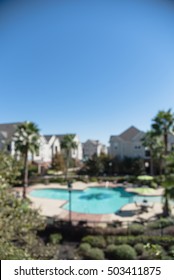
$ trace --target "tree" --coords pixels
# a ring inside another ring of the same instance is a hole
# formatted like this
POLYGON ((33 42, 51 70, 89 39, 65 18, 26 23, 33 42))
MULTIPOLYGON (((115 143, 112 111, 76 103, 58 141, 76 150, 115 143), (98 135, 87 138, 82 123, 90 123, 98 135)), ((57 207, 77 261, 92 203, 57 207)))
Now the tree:
POLYGON ((106 153, 101 153, 99 157, 101 161, 101 163, 103 167, 101 168, 104 174, 111 175, 113 174, 113 160, 110 155, 104 154, 106 153))
POLYGON ((102 159, 104 158, 99 157, 95 154, 86 162, 86 166, 87 172, 88 174, 94 176, 98 176, 102 174, 103 174, 104 170, 104 163, 102 159))
POLYGON ((145 167, 144 160, 142 158, 136 157, 138 158, 133 158, 132 161, 132 169, 131 167, 132 175, 133 175, 137 176, 141 174, 145 174, 145 167))
POLYGON ((46 226, 46 221, 44 217, 39 215, 38 211, 32 209, 28 200, 23 200, 16 198, 12 190, 8 187, 2 188, 0 183, 0 248, 0 259, 39 259, 49 259, 53 258, 57 250, 56 246, 49 244, 45 245, 42 239, 37 235, 38 231, 44 231, 46 226))
POLYGON ((169 174, 174 174, 174 151, 172 151, 168 156, 167 154, 166 161, 166 173, 169 174))
POLYGON ((164 146, 165 147, 164 152, 166 156, 168 152, 168 135, 170 131, 174 129, 174 116, 170 109, 167 111, 159 111, 158 113, 153 120, 152 127, 153 131, 154 129, 155 134, 159 136, 163 136, 164 146))
POLYGON ((149 150, 150 158, 150 173, 153 177, 154 173, 154 169, 153 156, 154 146, 156 142, 156 139, 155 139, 153 131, 151 131, 153 130, 146 132, 145 136, 142 139, 142 143, 146 150, 147 149, 149 150))
POLYGON ((164 150, 165 148, 164 149, 164 144, 162 140, 158 137, 156 142, 156 146, 154 148, 153 153, 154 165, 157 170, 157 174, 158 172, 161 176, 162 174, 165 170, 166 165, 165 160, 165 156, 166 158, 164 150))
POLYGON ((151 131, 146 132, 145 136, 142 139, 142 143, 144 146, 144 147, 149 149, 150 157, 150 172, 153 177, 154 173, 154 168, 157 164, 159 167, 159 171, 161 175, 162 171, 163 163, 164 145, 163 142, 162 142, 160 137, 156 135, 155 131, 153 130, 149 130, 151 131))
POLYGON ((12 186, 18 184, 22 183, 21 182, 20 178, 21 178, 22 165, 21 161, 19 161, 12 157, 12 156, 5 152, 0 152, 0 177, 3 178, 8 185, 12 186))
POLYGON ((68 170, 70 162, 72 150, 76 149, 77 148, 77 144, 74 140, 74 135, 70 134, 66 134, 68 135, 65 135, 61 143, 61 147, 63 150, 65 154, 66 166, 66 180, 68 177, 68 170))
POLYGON ((170 199, 174 200, 174 175, 168 175, 168 177, 167 175, 163 184, 164 188, 164 196, 163 194, 164 199, 163 214, 166 218, 167 217, 170 215, 170 210, 169 201, 170 199))
POLYGON ((28 158, 29 152, 32 154, 36 153, 38 151, 39 147, 39 138, 40 140, 39 130, 36 124, 31 122, 24 122, 18 126, 14 136, 15 147, 16 151, 20 153, 24 160, 24 169, 23 188, 23 198, 26 198, 26 189, 28 185, 28 158))
POLYGON ((64 159, 62 154, 58 153, 57 153, 53 156, 52 163, 52 168, 57 171, 63 171, 64 173, 65 168, 65 164, 64 159))

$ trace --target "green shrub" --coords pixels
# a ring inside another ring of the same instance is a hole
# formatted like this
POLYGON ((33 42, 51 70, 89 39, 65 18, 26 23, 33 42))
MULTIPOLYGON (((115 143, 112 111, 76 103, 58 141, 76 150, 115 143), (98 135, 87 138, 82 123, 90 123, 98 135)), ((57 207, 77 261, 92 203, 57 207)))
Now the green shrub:
POLYGON ((106 257, 111 260, 114 260, 115 258, 115 251, 117 248, 117 246, 113 244, 111 244, 107 246, 105 253, 106 253, 106 257))
POLYGON ((109 259, 114 260, 132 260, 136 259, 137 255, 135 249, 129 245, 125 244, 121 245, 117 245, 119 246, 113 245, 109 245, 106 250, 106 255, 109 259))
POLYGON ((128 229, 130 234, 133 235, 140 235, 144 233, 144 226, 140 224, 138 224, 134 223, 136 224, 131 224, 128 229))
POLYGON ((144 244, 142 243, 137 243, 134 247, 134 248, 136 251, 138 255, 142 255, 145 249, 144 248, 144 244))
POLYGON ((101 249, 97 248, 92 248, 90 244, 86 243, 81 243, 78 249, 78 253, 83 259, 96 260, 103 260, 104 258, 104 253, 101 249))
POLYGON ((93 236, 87 235, 89 236, 85 236, 82 240, 82 242, 84 242, 90 244, 92 247, 105 248, 106 244, 106 242, 103 236, 93 236))
POLYGON ((58 178, 54 177, 56 178, 50 178, 48 179, 50 183, 55 183, 66 184, 66 180, 63 178, 58 178))
POLYGON ((4 239, 3 242, 1 239, 0 244, 0 259, 3 260, 27 260, 32 259, 30 255, 29 255, 27 251, 21 248, 19 248, 12 243, 8 242, 7 243, 4 239))
POLYGON ((163 175, 159 175, 161 176, 155 176, 154 182, 155 181, 158 185, 162 185, 163 184, 165 180, 165 176, 163 175))
POLYGON ((78 249, 78 251, 79 255, 83 257, 87 257, 89 253, 89 252, 91 249, 91 245, 87 243, 81 243, 78 249))
POLYGON ((128 244, 132 246, 134 246, 138 243, 142 243, 145 244, 149 243, 154 244, 158 244, 165 248, 169 248, 170 246, 174 245, 174 237, 170 236, 147 236, 145 235, 133 236, 129 235, 131 236, 121 236, 115 237, 115 243, 116 245, 123 244, 128 244))
POLYGON ((29 164, 28 169, 28 176, 31 177, 37 175, 38 175, 38 166, 33 164, 29 164))
POLYGON ((55 234, 51 234, 49 237, 49 241, 50 243, 55 245, 60 243, 60 242, 62 239, 62 235, 58 233, 53 233, 55 234))
POLYGON ((156 189, 158 186, 159 185, 155 182, 153 181, 151 182, 150 183, 150 187, 156 189))
POLYGON ((137 177, 135 176, 128 176, 126 179, 127 182, 131 183, 135 183, 137 179, 137 177))
POLYGON ((157 229, 164 228, 169 226, 174 225, 174 219, 172 218, 162 218, 153 222, 150 222, 148 225, 149 228, 153 229, 157 229))
POLYGON ((106 236, 106 244, 109 245, 115 244, 116 237, 112 235, 108 235, 110 236, 106 236))
POLYGON ((165 235, 169 235, 170 237, 170 235, 173 236, 174 236, 174 226, 170 226, 164 229, 164 233, 165 235))
POLYGON ((128 244, 133 245, 137 243, 135 240, 135 237, 130 235, 131 236, 119 236, 117 237, 116 235, 115 240, 115 245, 128 244))
POLYGON ((172 245, 169 249, 169 257, 170 255, 173 259, 174 257, 174 245, 172 245))
MULTIPOLYGON (((166 251, 173 245, 174 245, 174 237, 172 236, 148 236, 144 235, 132 236, 133 235, 125 236, 121 236, 107 235, 105 241, 99 244, 103 246, 99 246, 102 248, 105 248, 105 246, 112 245, 120 245, 127 244, 133 246, 133 247, 139 243, 146 245, 148 243, 154 244, 158 244, 162 246, 166 251)), ((87 243, 94 247, 98 247, 95 242, 96 242, 98 236, 87 236, 82 239, 82 241, 87 243)), ((103 236, 102 239, 100 241, 104 239, 103 236)))
POLYGON ((101 249, 97 248, 91 248, 89 252, 88 250, 87 257, 87 259, 92 260, 103 260, 105 259, 104 254, 104 253, 101 249))
POLYGON ((98 181, 96 177, 91 177, 90 180, 90 182, 97 182, 98 181))
POLYGON ((141 256, 145 259, 154 260, 154 259, 159 260, 165 259, 167 257, 166 254, 166 253, 164 249, 161 245, 157 244, 155 244, 147 243, 144 247, 145 251, 144 249, 144 254, 141 256))

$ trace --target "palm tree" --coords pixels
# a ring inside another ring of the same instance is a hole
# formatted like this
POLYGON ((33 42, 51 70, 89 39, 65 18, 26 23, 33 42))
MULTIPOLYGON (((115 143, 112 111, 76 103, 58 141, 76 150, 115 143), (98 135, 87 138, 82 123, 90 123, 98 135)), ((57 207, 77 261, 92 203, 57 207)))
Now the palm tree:
POLYGON ((24 169, 23 188, 23 198, 26 198, 26 189, 28 185, 28 157, 29 151, 32 155, 37 152, 39 148, 39 138, 40 140, 39 130, 36 124, 32 122, 25 122, 19 125, 18 125, 17 129, 14 135, 14 139, 16 152, 19 152, 20 154, 24 159, 24 169))
POLYGON ((165 168, 165 160, 164 151, 165 147, 164 149, 164 144, 158 136, 157 139, 156 144, 153 151, 153 157, 154 161, 159 168, 159 173, 161 176, 165 168))
POLYGON ((155 161, 157 161, 159 165, 160 169, 160 174, 162 173, 163 161, 164 147, 163 143, 160 138, 160 137, 156 135, 156 134, 153 130, 149 130, 151 131, 146 132, 145 136, 142 138, 142 142, 145 147, 149 149, 150 155, 150 172, 153 177, 154 173, 154 165, 155 161))
POLYGON ((163 138, 165 150, 164 151, 166 156, 168 152, 168 135, 170 131, 174 129, 174 116, 170 109, 167 111, 159 111, 155 118, 153 119, 152 128, 156 134, 156 135, 163 136, 163 138))
POLYGON ((169 174, 173 174, 174 172, 174 151, 172 151, 168 156, 167 154, 166 161, 166 170, 167 172, 165 173, 169 174))
POLYGON ((66 168, 66 180, 68 177, 68 170, 70 162, 71 156, 72 149, 73 150, 77 148, 77 144, 74 140, 74 135, 70 134, 66 134, 68 135, 65 135, 61 143, 61 147, 64 151, 65 152, 66 168))
POLYGON ((170 212, 169 199, 174 199, 174 175, 170 175, 168 176, 167 176, 164 183, 163 184, 165 188, 164 189, 164 196, 163 194, 164 199, 163 214, 166 218, 167 217, 170 215, 170 212))
POLYGON ((150 173, 153 177, 154 173, 154 168, 153 157, 154 147, 156 143, 156 137, 155 139, 154 134, 152 130, 147 132, 146 133, 142 139, 143 140, 141 140, 144 147, 148 149, 149 149, 150 155, 150 173))

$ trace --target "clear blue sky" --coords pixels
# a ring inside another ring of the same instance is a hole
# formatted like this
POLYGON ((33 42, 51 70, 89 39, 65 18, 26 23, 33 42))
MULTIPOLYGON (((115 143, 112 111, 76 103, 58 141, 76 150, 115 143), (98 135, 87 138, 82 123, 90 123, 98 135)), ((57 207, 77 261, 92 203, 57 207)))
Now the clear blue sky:
POLYGON ((173 109, 174 101, 174 3, 170 0, 87 0, 49 0, 20 0, 10 1, 0 0, 0 101, 1 106, 0 115, 0 123, 30 120, 38 124, 43 133, 78 133, 82 141, 89 139, 98 139, 107 144, 110 135, 118 134, 133 124, 143 131, 149 129, 151 120, 159 110, 173 109))

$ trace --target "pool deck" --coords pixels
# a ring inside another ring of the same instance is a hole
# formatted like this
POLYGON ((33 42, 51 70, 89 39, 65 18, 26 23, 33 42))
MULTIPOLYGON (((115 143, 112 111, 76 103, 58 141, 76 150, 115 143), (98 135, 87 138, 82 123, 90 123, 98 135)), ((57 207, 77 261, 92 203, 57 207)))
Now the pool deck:
MULTIPOLYGON (((83 221, 99 223, 107 223, 116 221, 125 222, 131 222, 139 220, 146 220, 150 219, 154 217, 158 214, 162 214, 162 204, 154 202, 153 207, 149 207, 147 212, 141 212, 140 204, 139 206, 134 203, 127 204, 121 208, 117 214, 111 213, 113 214, 86 214, 82 213, 72 212, 72 220, 79 221, 83 221)), ((30 199, 32 203, 31 207, 34 209, 39 209, 40 214, 47 217, 53 217, 57 219, 64 220, 69 220, 69 211, 61 208, 66 202, 66 200, 56 200, 52 199, 40 198, 30 196, 30 191, 38 189, 49 189, 47 188, 54 189, 52 188, 59 189, 67 189, 67 185, 54 184, 48 184, 50 185, 39 184, 32 186, 27 189, 27 195, 29 199, 30 199)), ((73 190, 84 190, 89 187, 97 187, 95 186, 105 187, 104 183, 98 184, 100 183, 92 183, 74 182, 73 185, 73 190)), ((114 188, 122 186, 125 187, 124 185, 120 184, 111 184, 111 182, 107 188, 114 188)), ((162 189, 154 190, 154 196, 162 195, 162 189)), ((132 192, 134 188, 125 189, 132 192)), ((20 188, 15 189, 20 192, 23 190, 20 188)), ((172 208, 172 214, 174 214, 174 208, 172 208)))

